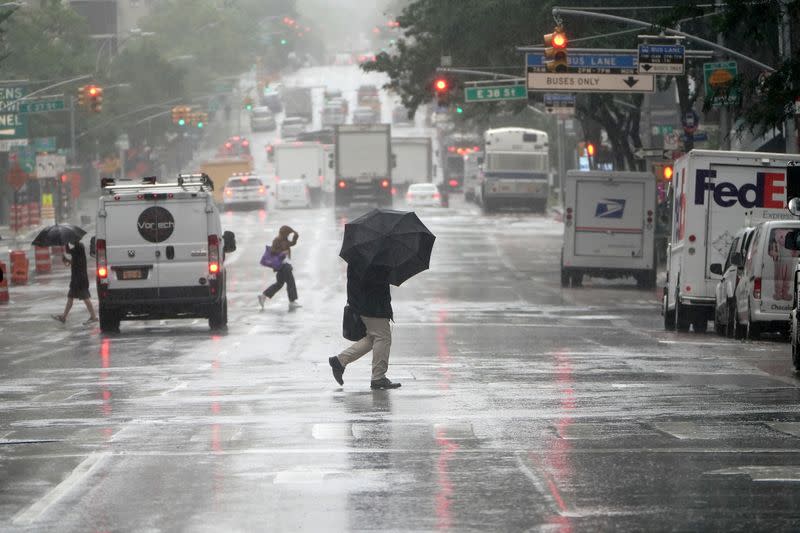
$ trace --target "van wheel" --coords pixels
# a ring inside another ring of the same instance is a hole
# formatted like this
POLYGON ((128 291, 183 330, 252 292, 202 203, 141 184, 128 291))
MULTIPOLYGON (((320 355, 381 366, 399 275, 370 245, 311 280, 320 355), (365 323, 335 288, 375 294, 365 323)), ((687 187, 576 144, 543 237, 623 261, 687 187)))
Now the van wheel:
POLYGON ((101 332, 106 333, 119 333, 119 328, 121 320, 121 313, 118 311, 112 311, 101 306, 99 310, 99 323, 101 332))
POLYGON ((665 289, 665 293, 662 298, 662 313, 664 317, 664 326, 666 331, 673 331, 676 329, 675 310, 669 311, 668 308, 668 297, 665 289))
POLYGON ((726 328, 726 324, 722 320, 719 309, 715 305, 714 316, 714 330, 717 335, 721 336, 725 335, 726 328))
POLYGON ((688 332, 690 327, 689 313, 689 309, 686 308, 686 306, 681 304, 680 299, 676 298, 675 313, 676 329, 680 332, 688 332))
POLYGON ((214 331, 222 329, 226 326, 226 322, 227 308, 226 299, 223 299, 220 304, 212 308, 208 318, 209 328, 214 331))
POLYGON ((791 344, 792 361, 796 371, 800 371, 800 348, 798 345, 796 337, 792 333, 791 344))
POLYGON ((569 287, 570 281, 570 274, 568 270, 562 268, 561 273, 561 286, 564 287, 569 287))
POLYGON ((746 326, 742 325, 739 321, 738 316, 738 309, 734 305, 734 338, 738 340, 745 338, 746 332, 746 326))
POLYGON ((735 301, 733 298, 729 298, 726 304, 727 307, 726 326, 725 336, 729 338, 735 338, 735 329, 736 325, 734 320, 736 311, 735 306, 735 301))
POLYGON ((583 276, 584 276, 583 272, 579 271, 574 271, 571 273, 572 285, 574 287, 580 287, 582 286, 583 276))
POLYGON ((692 322, 692 326, 695 333, 705 333, 707 330, 708 322, 707 317, 703 316, 704 317, 697 318, 692 322))
POLYGON ((757 324, 752 321, 752 317, 749 317, 747 328, 747 338, 753 340, 758 340, 761 335, 762 329, 761 325, 757 324))

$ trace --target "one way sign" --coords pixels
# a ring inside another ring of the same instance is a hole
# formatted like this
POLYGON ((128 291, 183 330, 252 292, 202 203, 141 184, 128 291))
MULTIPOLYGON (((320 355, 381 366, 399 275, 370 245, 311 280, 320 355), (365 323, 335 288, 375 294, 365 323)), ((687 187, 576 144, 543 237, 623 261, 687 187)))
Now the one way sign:
POLYGON ((36 157, 36 176, 38 179, 47 178, 54 178, 59 176, 66 170, 66 156, 51 154, 49 155, 40 155, 36 157))

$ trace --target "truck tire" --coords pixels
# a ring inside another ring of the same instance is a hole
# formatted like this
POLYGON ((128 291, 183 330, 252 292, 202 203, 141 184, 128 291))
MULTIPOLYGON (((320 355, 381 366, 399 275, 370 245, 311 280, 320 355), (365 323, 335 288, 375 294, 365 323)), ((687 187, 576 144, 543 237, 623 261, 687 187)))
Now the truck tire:
POLYGON ((583 272, 578 270, 574 270, 571 272, 572 286, 575 287, 582 287, 583 276, 584 276, 583 272))
POLYGON ((675 314, 675 310, 669 311, 668 306, 668 298, 666 288, 662 297, 662 313, 664 317, 664 327, 666 331, 674 331, 676 328, 675 314))
POLYGON ((798 345, 798 341, 796 327, 794 323, 794 317, 792 320, 792 324, 790 327, 790 340, 791 346, 792 360, 795 370, 796 371, 800 371, 800 345, 798 345))
POLYGON ((734 338, 738 340, 744 339, 746 335, 746 326, 742 325, 739 321, 738 316, 738 306, 735 305, 734 310, 734 338))
POLYGON ((209 328, 213 331, 217 331, 222 329, 226 326, 227 310, 227 305, 226 298, 223 298, 219 304, 212 306, 208 318, 209 328))
POLYGON ((735 309, 735 300, 732 298, 728 298, 726 303, 727 309, 725 336, 729 338, 735 338, 735 329, 736 325, 734 319, 736 310, 735 309))
POLYGON ((753 322, 752 318, 750 315, 748 322, 746 330, 746 337, 752 340, 756 340, 760 339, 763 329, 761 325, 753 322))
POLYGON ((121 313, 117 310, 110 310, 100 305, 98 314, 100 329, 102 333, 119 333, 119 329, 121 320, 121 313))
POLYGON ((700 317, 695 317, 692 323, 692 327, 695 333, 706 333, 707 329, 708 323, 707 317, 702 316, 700 317))
POLYGON ((570 272, 567 270, 562 268, 561 271, 561 287, 569 287, 570 283, 570 272))
POLYGON ((686 306, 681 304, 680 299, 676 297, 675 312, 675 317, 676 327, 677 331, 682 332, 688 332, 691 324, 690 316, 689 315, 689 310, 686 306))
POLYGON ((715 304, 714 315, 714 329, 715 333, 719 336, 725 336, 726 329, 726 325, 723 321, 719 311, 715 304))

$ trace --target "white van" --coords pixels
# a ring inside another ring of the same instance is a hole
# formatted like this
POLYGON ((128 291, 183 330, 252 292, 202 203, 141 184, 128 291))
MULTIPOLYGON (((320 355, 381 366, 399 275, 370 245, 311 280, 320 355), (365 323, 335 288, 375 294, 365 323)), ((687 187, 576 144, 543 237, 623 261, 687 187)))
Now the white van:
POLYGON ((654 244, 655 229, 654 214, 656 207, 656 179, 652 173, 598 171, 569 171, 564 182, 565 196, 564 235, 561 264, 561 286, 580 286, 584 275, 612 278, 633 276, 640 288, 654 288, 656 279, 655 249, 654 244))
POLYGON ((137 183, 102 180, 97 219, 96 252, 100 328, 104 332, 117 332, 122 320, 177 318, 207 318, 211 329, 222 329, 227 323, 225 254, 235 251, 235 235, 230 232, 222 232, 220 217, 212 195, 213 183, 206 174, 179 175, 177 182, 157 183, 155 177, 145 178, 137 183))
POLYGON ((792 230, 800 230, 800 220, 766 222, 756 225, 744 264, 742 276, 735 292, 735 330, 738 339, 745 335, 749 338, 757 339, 763 331, 773 331, 784 332, 788 331, 794 288, 794 273, 800 252, 785 248, 786 235, 792 230))
POLYGON ((714 318, 716 286, 721 276, 711 271, 711 264, 723 263, 731 242, 739 229, 746 225, 746 214, 752 210, 757 220, 784 219, 786 203, 786 165, 798 157, 796 155, 750 152, 693 150, 675 162, 673 177, 674 208, 672 222, 671 242, 668 248, 667 283, 663 290, 662 309, 666 330, 688 331, 691 325, 696 332, 706 332, 708 321, 714 318))
POLYGON ((277 184, 276 203, 278 208, 307 208, 311 206, 311 199, 307 185, 303 180, 282 180, 277 184))

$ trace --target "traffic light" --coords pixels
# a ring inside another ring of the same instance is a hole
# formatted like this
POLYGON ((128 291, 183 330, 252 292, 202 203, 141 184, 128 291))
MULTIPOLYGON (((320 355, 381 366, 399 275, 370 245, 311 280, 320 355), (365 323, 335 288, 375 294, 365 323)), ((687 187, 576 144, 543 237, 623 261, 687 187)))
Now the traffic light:
POLYGON ((283 38, 280 40, 280 44, 283 46, 287 45, 288 42, 287 39, 283 38))
POLYGON ((673 174, 673 168, 671 163, 653 163, 653 173, 656 177, 658 181, 669 182, 671 181, 673 174))
POLYGON ((596 152, 595 144, 591 143, 587 143, 586 146, 586 151, 588 156, 590 157, 594 157, 596 152))
POLYGON ((449 101, 450 85, 447 79, 443 78, 437 78, 434 82, 434 90, 436 95, 437 101, 438 106, 445 108, 449 106, 449 101))
POLYGON ((552 33, 544 35, 544 41, 545 49, 544 53, 545 59, 545 67, 548 72, 561 73, 568 72, 568 67, 567 50, 568 40, 566 34, 561 26, 557 26, 552 33))
POLYGON ((103 88, 95 85, 89 85, 85 87, 85 98, 87 101, 90 111, 97 113, 102 112, 103 92, 103 88))
POLYGON ((181 118, 181 106, 174 106, 171 111, 172 123, 178 125, 181 118))
POLYGON ((86 107, 87 103, 86 93, 87 89, 87 86, 82 86, 78 88, 78 105, 81 107, 86 107))
POLYGON ((461 114, 463 113, 463 109, 460 105, 456 105, 456 113, 461 114))
POLYGON ((244 108, 248 111, 251 111, 253 108, 253 102, 252 98, 248 96, 244 100, 243 104, 244 108))

